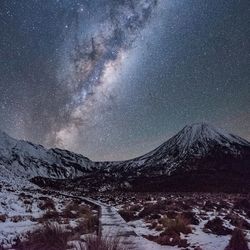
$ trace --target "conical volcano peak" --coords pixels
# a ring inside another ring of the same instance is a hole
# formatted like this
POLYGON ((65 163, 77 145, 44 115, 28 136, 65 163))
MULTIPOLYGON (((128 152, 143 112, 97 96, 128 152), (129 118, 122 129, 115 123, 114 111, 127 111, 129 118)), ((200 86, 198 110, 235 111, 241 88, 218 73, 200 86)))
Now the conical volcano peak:
POLYGON ((225 133, 220 130, 221 129, 216 128, 212 125, 208 123, 202 122, 198 123, 194 123, 190 125, 186 125, 183 129, 185 131, 189 131, 193 133, 193 134, 198 133, 204 133, 208 132, 213 133, 225 133))
POLYGON ((195 124, 188 125, 183 128, 184 129, 180 131, 179 134, 181 134, 189 140, 189 144, 193 142, 195 140, 210 139, 212 140, 222 136, 225 137, 229 137, 230 135, 222 131, 207 123, 193 123, 195 124))
POLYGON ((201 123, 194 123, 190 125, 185 126, 177 135, 177 136, 182 138, 183 139, 188 140, 188 144, 190 144, 197 140, 204 140, 206 141, 215 140, 219 142, 223 141, 224 143, 225 141, 232 142, 247 145, 249 146, 249 142, 239 137, 226 132, 223 130, 219 128, 217 128, 210 124, 203 122, 201 123))
POLYGON ((204 129, 215 129, 214 126, 208 123, 204 122, 196 122, 198 123, 193 123, 189 125, 186 125, 185 128, 189 128, 197 130, 204 129))

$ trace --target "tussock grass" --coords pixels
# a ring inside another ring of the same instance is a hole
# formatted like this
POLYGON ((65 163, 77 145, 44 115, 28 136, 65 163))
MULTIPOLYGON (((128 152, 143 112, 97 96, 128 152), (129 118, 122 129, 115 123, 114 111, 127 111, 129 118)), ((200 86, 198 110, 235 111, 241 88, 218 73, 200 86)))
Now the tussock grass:
POLYGON ((77 227, 74 228, 74 232, 82 233, 86 234, 89 233, 93 233, 97 231, 99 222, 99 219, 97 215, 93 215, 89 214, 84 217, 84 219, 78 221, 78 223, 77 227))
POLYGON ((67 242, 69 237, 68 233, 63 230, 58 224, 46 224, 41 228, 36 230, 30 233, 25 241, 20 243, 17 249, 20 250, 66 250, 67 248, 67 242))
POLYGON ((230 240, 229 245, 224 249, 227 250, 249 250, 248 244, 244 234, 242 230, 238 228, 235 228, 232 234, 232 236, 230 240))
POLYGON ((55 205, 54 201, 50 198, 46 198, 44 199, 39 204, 38 202, 38 207, 42 210, 46 210, 50 209, 48 210, 53 210, 55 209, 55 205))
POLYGON ((85 239, 85 246, 82 246, 81 250, 125 250, 124 247, 121 246, 120 239, 119 237, 115 237, 103 236, 104 237, 96 236, 87 236, 85 239))
POLYGON ((178 234, 182 233, 184 234, 188 234, 192 232, 191 228, 189 225, 189 220, 184 217, 180 215, 179 215, 174 219, 169 219, 168 217, 164 217, 160 219, 161 224, 165 227, 165 233, 174 232, 178 234))

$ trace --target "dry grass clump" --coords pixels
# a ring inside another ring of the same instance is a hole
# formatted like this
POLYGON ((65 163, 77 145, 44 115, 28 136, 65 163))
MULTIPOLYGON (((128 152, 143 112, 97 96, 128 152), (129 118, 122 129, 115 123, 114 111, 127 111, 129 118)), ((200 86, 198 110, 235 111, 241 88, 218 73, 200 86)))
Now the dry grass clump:
POLYGON ((85 245, 84 247, 83 245, 81 250, 125 250, 123 246, 122 248, 120 241, 120 238, 116 237, 103 236, 103 237, 92 235, 94 236, 87 236, 85 239, 85 245))
POLYGON ((169 235, 165 235, 153 236, 152 235, 146 236, 147 239, 155 242, 161 245, 175 246, 187 248, 189 245, 186 239, 181 239, 179 234, 173 232, 173 233, 169 235))
POLYGON ((63 217, 73 219, 78 217, 77 214, 78 213, 74 210, 69 209, 71 208, 66 207, 61 214, 62 216, 63 217))
POLYGON ((181 239, 181 233, 186 234, 188 234, 192 232, 192 230, 189 224, 190 224, 188 219, 179 214, 174 218, 169 218, 166 216, 163 217, 158 220, 160 224, 159 226, 159 224, 154 228, 158 231, 160 231, 165 230, 157 236, 151 236, 153 235, 146 236, 146 238, 157 243, 161 245, 165 245, 183 247, 185 248, 189 246, 186 239, 181 239))
POLYGON ((90 207, 84 204, 80 204, 78 207, 78 210, 77 211, 79 216, 83 216, 93 214, 93 212, 90 207))
POLYGON ((77 210, 78 206, 79 206, 79 202, 75 200, 71 200, 70 203, 69 201, 65 207, 65 210, 77 210))
POLYGON ((45 226, 30 233, 29 234, 27 238, 24 242, 20 242, 18 246, 17 247, 18 250, 66 250, 67 248, 67 243, 69 236, 58 224, 46 224, 45 226))
POLYGON ((46 213, 44 213, 42 217, 37 219, 38 222, 41 223, 45 223, 49 220, 57 221, 60 217, 60 213, 59 215, 58 211, 54 210, 47 210, 46 213))
POLYGON ((97 215, 87 214, 85 217, 84 224, 85 224, 85 228, 89 234, 90 233, 91 233, 97 230, 99 222, 99 219, 97 215))
POLYGON ((164 229, 162 225, 157 225, 155 228, 156 231, 162 231, 164 229))
POLYGON ((167 217, 166 216, 160 219, 159 221, 165 228, 165 234, 166 234, 174 232, 178 234, 179 235, 180 233, 187 234, 191 233, 192 231, 191 227, 188 225, 190 224, 189 220, 184 217, 180 215, 179 215, 174 219, 170 219, 167 217))
POLYGON ((38 202, 38 208, 40 208, 42 210, 50 209, 53 210, 55 209, 55 205, 54 201, 50 198, 45 197, 39 204, 38 202))
POLYGON ((187 220, 188 220, 190 224, 195 225, 199 225, 200 222, 198 218, 194 212, 190 211, 185 211, 181 213, 181 216, 187 220))
POLYGON ((76 218, 84 216, 87 214, 91 214, 92 212, 90 208, 87 205, 83 204, 82 204, 78 201, 74 200, 70 202, 65 206, 65 208, 62 214, 64 217, 71 218, 76 218))
POLYGON ((177 212, 172 210, 167 210, 169 211, 166 211, 165 215, 166 213, 167 217, 172 219, 177 218, 175 217, 179 214, 177 212))
POLYGON ((78 225, 74 228, 74 232, 79 233, 85 234, 92 233, 96 232, 98 229, 99 220, 97 215, 95 215, 89 214, 82 219, 78 221, 78 225))
POLYGON ((229 245, 224 249, 227 250, 249 250, 248 244, 244 234, 242 230, 238 228, 235 228, 232 234, 232 236, 230 240, 229 245))

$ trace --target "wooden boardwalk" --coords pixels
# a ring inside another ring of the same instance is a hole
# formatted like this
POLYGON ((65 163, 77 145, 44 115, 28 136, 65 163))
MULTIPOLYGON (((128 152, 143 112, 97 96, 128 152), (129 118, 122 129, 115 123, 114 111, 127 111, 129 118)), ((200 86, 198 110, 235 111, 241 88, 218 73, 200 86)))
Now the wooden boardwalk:
POLYGON ((101 229, 101 233, 103 236, 118 237, 121 239, 121 244, 127 249, 140 249, 137 243, 136 243, 139 238, 139 236, 135 233, 131 227, 129 227, 122 217, 121 217, 113 207, 107 206, 103 206, 101 209, 100 223, 101 229))
POLYGON ((116 210, 114 207, 105 204, 88 198, 84 198, 86 201, 91 202, 96 205, 100 207, 100 235, 107 237, 114 238, 118 237, 120 240, 120 244, 125 248, 123 249, 132 250, 141 250, 150 249, 145 246, 145 244, 141 244, 146 240, 139 236, 134 232, 133 228, 126 223, 126 222, 116 210))
POLYGON ((120 242, 122 246, 123 245, 125 249, 137 250, 146 249, 144 248, 139 247, 139 242, 141 239, 141 237, 137 235, 134 231, 132 227, 128 226, 128 225, 125 220, 121 217, 114 207, 101 203, 101 202, 86 198, 82 198, 87 201, 92 203, 100 207, 100 234, 105 237, 109 237, 113 238, 116 237, 120 238, 120 242))
MULTIPOLYGON (((127 250, 158 250, 163 248, 157 244, 147 240, 141 236, 137 235, 133 229, 133 227, 129 226, 126 222, 120 215, 114 207, 110 206, 99 201, 94 200, 90 198, 85 197, 75 196, 59 193, 62 195, 69 197, 81 199, 81 200, 96 206, 99 208, 99 235, 106 237, 114 238, 118 237, 120 239, 120 243, 122 247, 127 250)), ((173 249, 169 247, 163 249, 173 249)))

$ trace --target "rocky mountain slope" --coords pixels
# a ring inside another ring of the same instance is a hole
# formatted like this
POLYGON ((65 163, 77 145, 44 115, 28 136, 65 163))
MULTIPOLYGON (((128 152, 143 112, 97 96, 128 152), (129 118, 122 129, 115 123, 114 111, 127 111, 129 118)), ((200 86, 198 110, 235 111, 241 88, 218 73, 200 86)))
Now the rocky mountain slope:
POLYGON ((39 176, 53 178, 72 178, 93 170, 94 164, 87 158, 81 155, 70 152, 70 151, 58 149, 47 149, 40 145, 36 145, 27 141, 17 140, 11 137, 4 132, 0 132, 0 180, 14 181, 21 178, 26 180, 36 176, 39 176))

